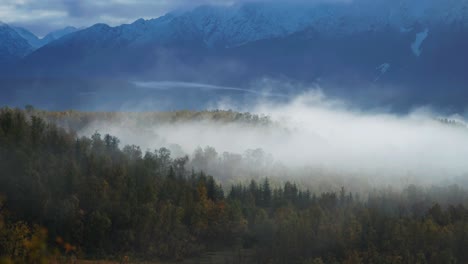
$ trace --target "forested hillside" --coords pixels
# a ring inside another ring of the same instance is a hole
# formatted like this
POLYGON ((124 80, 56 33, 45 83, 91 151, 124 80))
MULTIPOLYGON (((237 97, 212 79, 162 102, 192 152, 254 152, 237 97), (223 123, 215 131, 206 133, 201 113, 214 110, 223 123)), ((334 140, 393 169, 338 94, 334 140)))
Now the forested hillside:
MULTIPOLYGON (((294 182, 271 183, 268 175, 262 175, 261 180, 221 186, 214 175, 192 169, 188 157, 173 158, 167 148, 143 152, 139 146, 120 146, 118 137, 96 133, 90 137, 80 137, 72 130, 82 125, 70 126, 65 129, 53 123, 53 114, 36 111, 4 108, 0 110, 0 240, 0 263, 41 263, 66 261, 77 257, 81 259, 120 259, 127 255, 131 260, 178 261, 221 250, 230 250, 235 254, 219 263, 464 263, 468 263, 468 192, 457 185, 427 188, 410 185, 401 191, 392 189, 368 190, 367 195, 347 192, 347 186, 328 192, 314 192, 294 182)), ((256 118, 231 112, 222 112, 229 119, 243 118, 249 122, 256 118)), ((197 114, 186 114, 187 118, 196 120, 197 114)), ((173 119, 176 113, 164 118, 173 119)))

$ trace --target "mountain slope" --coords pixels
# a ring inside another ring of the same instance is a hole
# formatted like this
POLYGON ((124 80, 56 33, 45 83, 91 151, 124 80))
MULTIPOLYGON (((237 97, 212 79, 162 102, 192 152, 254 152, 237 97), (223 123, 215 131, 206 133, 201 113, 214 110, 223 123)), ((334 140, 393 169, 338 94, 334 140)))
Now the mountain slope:
POLYGON ((4 23, 0 22, 0 66, 8 66, 8 64, 17 62, 17 61, 25 56, 31 52, 32 52, 33 48, 26 40, 22 37, 12 28, 8 25, 4 23))
MULTIPOLYGON (((406 43, 398 46, 409 60, 418 57, 432 55, 423 47, 430 41, 444 42, 443 39, 433 37, 434 31, 450 39, 463 37, 468 28, 468 19, 463 19, 467 13, 468 1, 448 1, 443 4, 435 1, 429 1, 424 5, 412 5, 410 1, 402 1, 398 4, 385 0, 361 0, 348 4, 299 4, 295 5, 256 3, 241 4, 228 7, 212 6, 202 6, 188 12, 170 13, 160 18, 147 20, 140 19, 131 24, 114 27, 100 24, 64 37, 48 46, 39 50, 27 58, 26 65, 38 65, 45 60, 56 66, 55 72, 62 71, 77 74, 84 70, 88 74, 107 74, 117 71, 131 75, 153 70, 163 64, 170 66, 175 62, 180 62, 190 68, 195 66, 191 63, 205 64, 213 58, 217 62, 228 54, 232 54, 246 46, 259 41, 264 46, 254 45, 261 54, 278 39, 287 38, 296 41, 298 46, 305 38, 296 38, 301 34, 311 34, 320 39, 325 39, 339 54, 341 50, 347 50, 346 40, 361 36, 363 40, 356 40, 363 49, 354 51, 354 55, 342 53, 341 58, 352 58, 359 64, 359 57, 368 57, 366 50, 374 50, 377 43, 366 42, 365 39, 380 36, 380 40, 406 43), (390 31, 391 37, 383 36, 390 31)), ((397 58, 390 58, 376 65, 368 65, 372 69, 397 58)), ((309 52, 319 52, 319 45, 310 45, 309 52)), ((268 55, 277 60, 281 55, 281 50, 268 55)), ((286 54, 297 52, 288 46, 284 46, 286 54)), ((381 48, 380 53, 385 54, 388 50, 381 48)), ((300 63, 302 58, 292 56, 300 63)), ((235 57, 230 61, 239 61, 235 57)), ((384 42, 379 46, 387 46, 384 42)))
POLYGON ((159 18, 147 20, 141 19, 134 22, 116 27, 100 24, 67 35, 47 45, 27 56, 11 75, 16 74, 46 78, 145 80, 179 81, 205 83, 236 87, 247 87, 257 80, 266 78, 300 82, 309 87, 318 85, 339 96, 376 99, 408 105, 415 101, 421 104, 434 100, 457 105, 464 104, 461 100, 467 96, 468 79, 464 71, 468 66, 465 58, 468 58, 468 0, 461 0, 416 2, 408 0, 396 1, 384 0, 357 0, 352 2, 320 4, 283 4, 249 3, 230 6, 202 6, 186 12, 173 12, 159 18), (43 67, 45 61, 48 67, 43 67))
POLYGON ((48 44, 49 43, 62 37, 66 35, 77 31, 78 29, 74 27, 68 27, 61 29, 48 33, 45 37, 41 38, 37 37, 36 35, 24 28, 20 27, 14 27, 13 29, 22 37, 27 40, 30 45, 35 49, 37 49, 48 44))
POLYGON ((35 49, 39 48, 39 47, 43 46, 43 44, 42 40, 37 37, 36 35, 24 28, 20 27, 13 27, 14 30, 23 38, 28 41, 29 44, 35 49))
POLYGON ((62 29, 61 29, 48 33, 45 37, 41 39, 42 45, 43 46, 64 36, 75 32, 79 30, 78 29, 74 27, 69 26, 62 29))

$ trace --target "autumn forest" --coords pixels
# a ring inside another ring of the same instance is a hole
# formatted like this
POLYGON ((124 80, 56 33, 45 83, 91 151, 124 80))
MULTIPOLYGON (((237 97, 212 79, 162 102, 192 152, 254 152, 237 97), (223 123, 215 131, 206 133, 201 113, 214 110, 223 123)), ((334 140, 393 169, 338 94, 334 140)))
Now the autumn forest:
MULTIPOLYGON (((124 261, 182 262, 214 252, 230 252, 217 262, 222 263, 291 263, 308 264, 333 263, 468 263, 468 192, 462 185, 432 186, 419 186, 411 184, 400 189, 380 187, 361 192, 342 186, 326 191, 306 187, 293 179, 278 179, 269 175, 261 175, 254 179, 228 180, 199 169, 188 156, 174 157, 169 149, 143 150, 138 146, 121 144, 119 138, 97 132, 88 136, 78 135, 75 130, 80 129, 80 123, 69 116, 67 126, 52 117, 60 114, 27 108, 23 109, 2 108, 0 114, 0 263, 70 263, 76 259, 124 261)), ((229 112, 185 113, 186 118, 205 116, 229 119, 225 122, 248 122, 270 124, 268 118, 229 112)))

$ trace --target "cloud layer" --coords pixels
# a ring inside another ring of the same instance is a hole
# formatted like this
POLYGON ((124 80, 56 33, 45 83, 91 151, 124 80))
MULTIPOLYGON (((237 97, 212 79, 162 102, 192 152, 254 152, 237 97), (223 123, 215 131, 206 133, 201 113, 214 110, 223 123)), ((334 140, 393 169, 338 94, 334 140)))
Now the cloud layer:
MULTIPOLYGON (((79 133, 88 136, 96 130, 118 136, 124 144, 134 144, 142 146, 142 150, 176 145, 179 153, 192 154, 198 147, 213 146, 221 157, 224 152, 242 154, 251 149, 262 149, 266 154, 270 154, 274 162, 295 170, 306 167, 337 175, 352 175, 374 179, 383 178, 390 183, 408 179, 419 182, 433 182, 468 175, 468 164, 465 157, 468 156, 468 130, 462 118, 456 125, 440 122, 438 115, 427 109, 419 109, 407 115, 397 115, 380 111, 362 111, 354 109, 342 102, 328 99, 319 92, 313 91, 297 97, 287 103, 274 103, 270 101, 262 101, 247 109, 243 108, 237 110, 269 115, 277 125, 271 127, 255 126, 238 123, 221 124, 214 122, 202 121, 162 124, 148 126, 137 124, 131 119, 110 123, 95 122, 79 133)), ((236 109, 234 105, 220 105, 219 108, 236 109)))

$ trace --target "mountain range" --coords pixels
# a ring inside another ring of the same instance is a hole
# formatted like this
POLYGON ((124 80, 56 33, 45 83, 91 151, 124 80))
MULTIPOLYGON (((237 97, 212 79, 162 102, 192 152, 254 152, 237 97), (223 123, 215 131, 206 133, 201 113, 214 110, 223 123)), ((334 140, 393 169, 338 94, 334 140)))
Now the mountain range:
POLYGON ((11 26, 0 21, 0 61, 6 61, 13 63, 20 60, 45 45, 66 35, 77 31, 78 29, 70 26, 62 29, 51 32, 42 38, 38 37, 33 33, 24 28, 11 26))
MULTIPOLYGON (((307 3, 286 4, 267 2, 237 4, 230 6, 202 6, 189 10, 172 12, 155 19, 139 19, 132 23, 113 27, 101 23, 79 30, 71 27, 52 33, 41 39, 24 29, 10 27, 4 24, 0 28, 0 60, 7 66, 1 79, 13 88, 17 84, 11 80, 33 79, 36 84, 45 79, 50 87, 54 80, 121 80, 194 82, 237 87, 252 87, 258 80, 271 79, 300 83, 304 86, 321 86, 331 94, 351 98, 363 98, 403 105, 424 104, 433 103, 461 107, 464 103, 462 98, 467 96, 468 78, 466 74, 468 54, 468 0, 426 1, 357 0, 350 2, 307 3)), ((87 89, 94 85, 88 84, 87 89)))
POLYGON ((0 22, 0 65, 7 65, 19 60, 25 56, 33 51, 33 49, 26 39, 25 39, 12 28, 4 23, 0 22))
POLYGON ((37 37, 36 35, 24 28, 20 27, 13 27, 13 28, 22 38, 26 39, 33 49, 37 49, 48 44, 49 43, 62 37, 73 32, 78 31, 78 29, 74 27, 70 26, 51 32, 42 38, 37 37))

